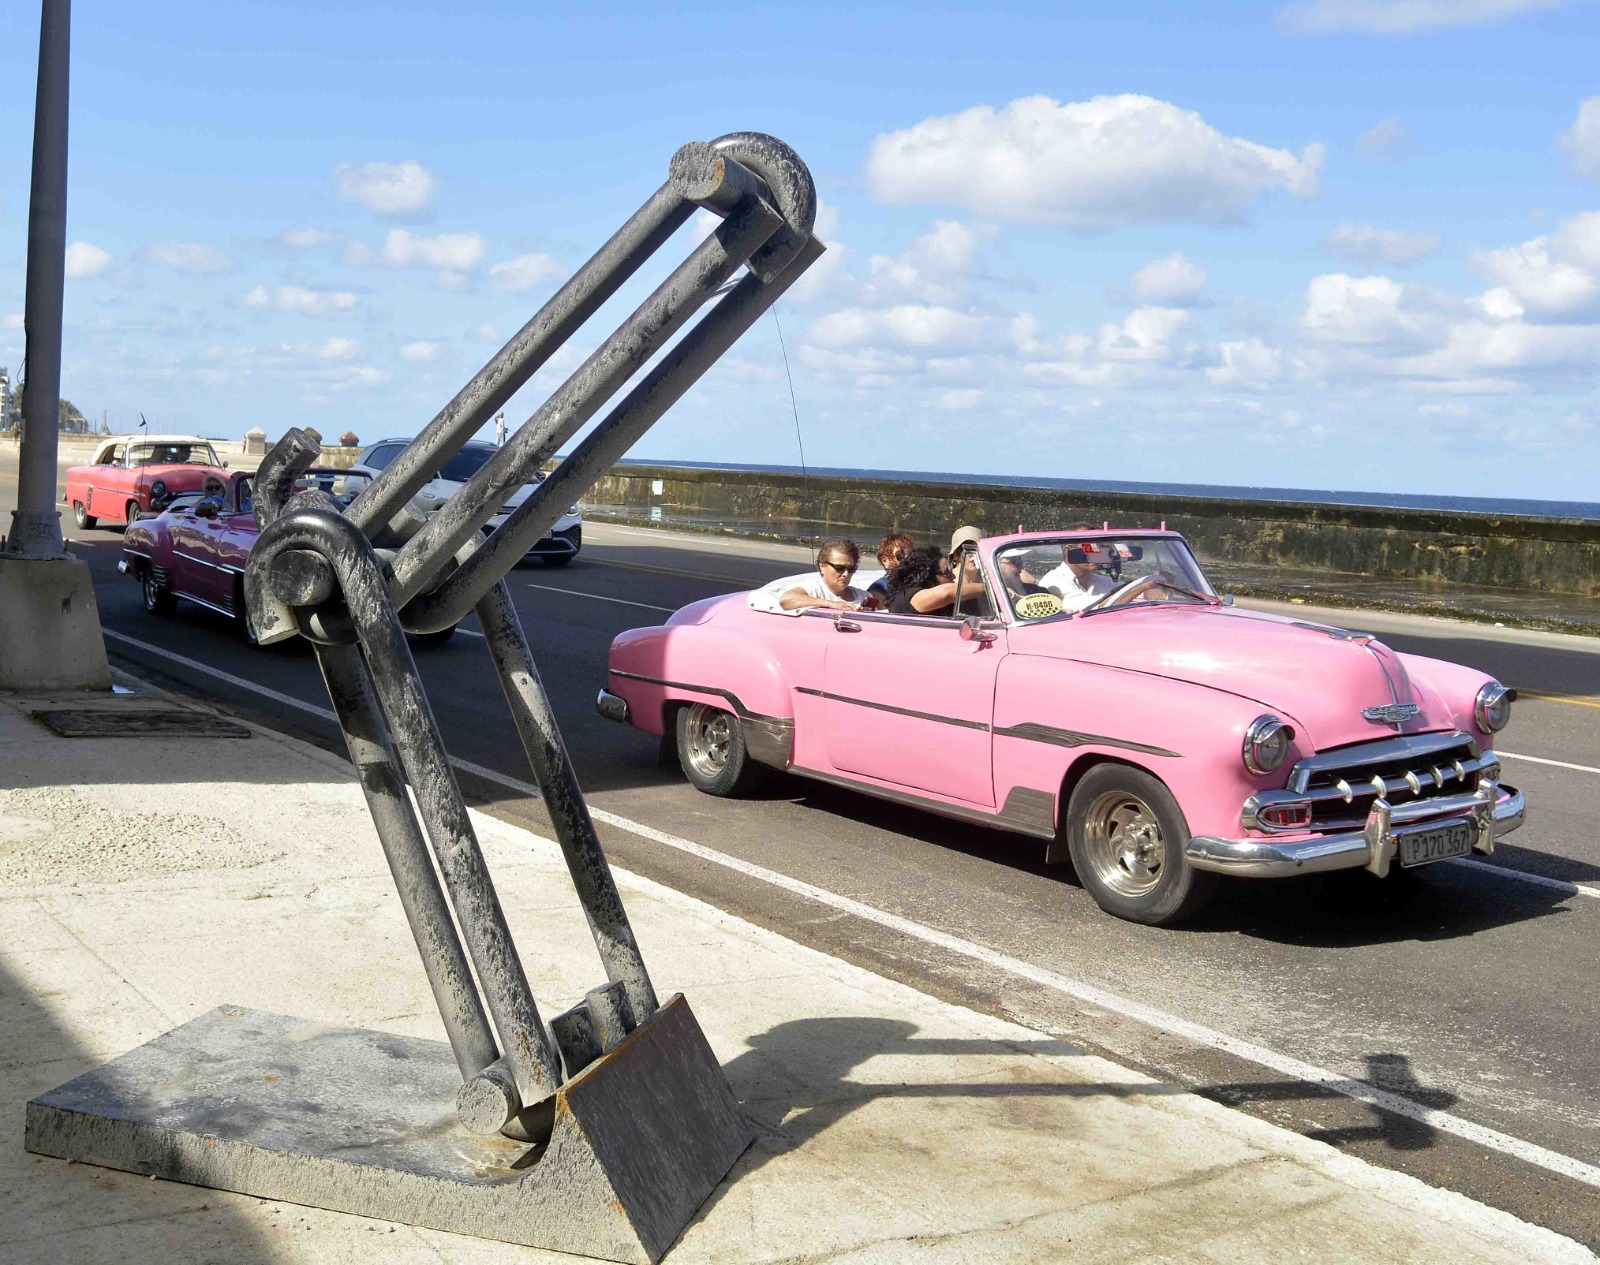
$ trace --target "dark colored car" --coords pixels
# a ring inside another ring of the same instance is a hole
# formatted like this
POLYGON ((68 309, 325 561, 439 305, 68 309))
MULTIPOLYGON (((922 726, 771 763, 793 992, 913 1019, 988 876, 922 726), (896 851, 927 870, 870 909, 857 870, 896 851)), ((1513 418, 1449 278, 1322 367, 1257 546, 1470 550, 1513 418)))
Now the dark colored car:
MULTIPOLYGON (((412 507, 423 516, 431 515, 470 479, 499 450, 492 444, 481 441, 469 441, 442 466, 418 492, 411 502, 412 507)), ((574 504, 553 526, 549 534, 534 545, 525 556, 551 566, 567 565, 576 557, 582 548, 582 520, 580 507, 574 504)), ((369 446, 348 473, 347 491, 352 495, 385 468, 411 441, 404 439, 388 439, 369 446)), ((539 472, 533 481, 510 494, 499 512, 483 528, 487 535, 504 522, 507 516, 530 495, 545 476, 539 472)))
MULTIPOLYGON (((118 565, 119 571, 139 579, 147 612, 163 616, 173 613, 179 599, 201 605, 233 619, 252 646, 257 640, 247 617, 243 589, 243 571, 259 534, 251 502, 252 474, 233 473, 220 495, 187 494, 175 497, 160 515, 130 525, 124 537, 124 556, 118 565)), ((298 487, 319 487, 340 499, 346 495, 342 486, 346 471, 315 466, 301 478, 298 487)), ((437 633, 414 636, 414 643, 438 644, 450 639, 455 627, 437 633)))

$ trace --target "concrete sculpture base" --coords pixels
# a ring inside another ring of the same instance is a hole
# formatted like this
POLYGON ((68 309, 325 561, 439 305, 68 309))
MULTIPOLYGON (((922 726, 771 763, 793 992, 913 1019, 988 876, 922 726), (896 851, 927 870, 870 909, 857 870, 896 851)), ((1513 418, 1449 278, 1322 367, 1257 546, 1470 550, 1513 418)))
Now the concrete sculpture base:
POLYGON ((676 994, 617 1048, 580 1072, 558 1091, 553 1134, 545 1146, 472 1135, 454 1115, 459 1075, 448 1044, 223 1006, 27 1103, 25 1145, 30 1152, 220 1189, 499 1240, 627 1262, 657 1262, 753 1138, 686 1000, 676 994))

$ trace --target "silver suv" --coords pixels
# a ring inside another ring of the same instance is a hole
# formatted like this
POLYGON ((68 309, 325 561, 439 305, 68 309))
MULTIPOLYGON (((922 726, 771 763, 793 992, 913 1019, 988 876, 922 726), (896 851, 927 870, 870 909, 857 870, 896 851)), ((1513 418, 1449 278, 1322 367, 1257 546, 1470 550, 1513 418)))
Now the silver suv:
MULTIPOLYGON (((471 478, 498 450, 493 444, 481 441, 469 441, 437 471, 412 499, 411 506, 424 516, 433 513, 471 478)), ((554 526, 551 533, 532 546, 526 557, 535 558, 549 567, 569 564, 580 552, 582 540, 582 519, 579 505, 574 505, 554 526)), ((362 479, 372 480, 406 447, 410 439, 384 439, 367 447, 356 464, 347 473, 344 487, 350 493, 360 490, 362 479)), ((535 480, 514 492, 483 530, 487 534, 499 526, 545 477, 541 472, 535 480)))

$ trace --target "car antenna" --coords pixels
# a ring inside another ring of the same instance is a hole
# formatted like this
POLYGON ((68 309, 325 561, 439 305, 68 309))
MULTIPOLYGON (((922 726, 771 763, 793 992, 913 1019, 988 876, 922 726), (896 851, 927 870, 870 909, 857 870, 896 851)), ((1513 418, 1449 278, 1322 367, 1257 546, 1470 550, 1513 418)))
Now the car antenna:
POLYGON ((783 362, 789 391, 801 466, 802 480, 803 500, 809 500, 809 479, 795 389, 776 303, 770 309, 778 335, 783 362))

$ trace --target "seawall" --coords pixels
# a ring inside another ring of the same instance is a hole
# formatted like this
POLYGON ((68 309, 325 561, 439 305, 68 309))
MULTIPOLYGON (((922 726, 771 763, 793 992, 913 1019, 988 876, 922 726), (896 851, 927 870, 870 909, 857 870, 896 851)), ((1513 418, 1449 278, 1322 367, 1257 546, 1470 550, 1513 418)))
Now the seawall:
POLYGON ((921 539, 943 541, 957 524, 973 523, 992 533, 1109 522, 1118 527, 1157 527, 1162 521, 1184 534, 1203 560, 1395 579, 1420 579, 1508 590, 1600 598, 1600 523, 1575 519, 1110 492, 1018 488, 989 485, 702 469, 631 464, 612 468, 585 500, 590 516, 636 522, 667 521, 719 526, 750 534, 806 541, 829 535, 849 535, 870 546, 887 530, 904 530, 921 539))

